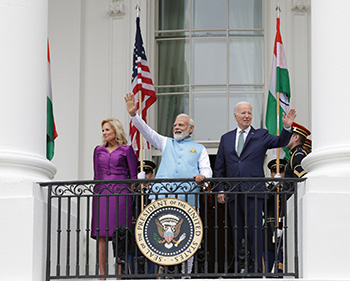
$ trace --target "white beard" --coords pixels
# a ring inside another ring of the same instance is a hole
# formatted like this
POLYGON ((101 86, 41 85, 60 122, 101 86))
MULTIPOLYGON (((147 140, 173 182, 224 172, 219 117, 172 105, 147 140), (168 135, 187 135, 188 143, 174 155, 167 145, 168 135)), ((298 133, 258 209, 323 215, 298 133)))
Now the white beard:
POLYGON ((180 141, 184 139, 190 135, 190 127, 188 127, 188 129, 184 131, 179 134, 177 134, 175 133, 179 131, 179 130, 174 132, 173 135, 174 139, 180 141))

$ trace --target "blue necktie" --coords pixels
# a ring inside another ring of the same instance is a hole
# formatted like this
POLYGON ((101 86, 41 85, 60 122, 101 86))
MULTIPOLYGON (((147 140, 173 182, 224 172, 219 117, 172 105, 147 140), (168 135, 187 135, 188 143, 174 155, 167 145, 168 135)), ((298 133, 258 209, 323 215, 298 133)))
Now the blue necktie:
POLYGON ((241 130, 240 133, 238 140, 237 151, 238 156, 240 156, 241 153, 243 149, 244 143, 244 135, 245 131, 243 130, 241 130))

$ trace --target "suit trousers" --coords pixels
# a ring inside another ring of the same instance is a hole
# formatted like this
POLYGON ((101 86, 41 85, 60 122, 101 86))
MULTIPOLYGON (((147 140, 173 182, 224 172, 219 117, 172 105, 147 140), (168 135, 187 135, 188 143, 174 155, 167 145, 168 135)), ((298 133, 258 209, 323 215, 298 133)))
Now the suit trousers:
POLYGON ((255 265, 258 269, 258 272, 262 272, 262 250, 263 246, 262 231, 262 219, 263 199, 240 194, 231 201, 229 203, 229 209, 231 222, 233 242, 233 246, 235 253, 234 257, 236 257, 236 251, 239 251, 246 247, 251 254, 252 263, 251 272, 255 272, 255 265))

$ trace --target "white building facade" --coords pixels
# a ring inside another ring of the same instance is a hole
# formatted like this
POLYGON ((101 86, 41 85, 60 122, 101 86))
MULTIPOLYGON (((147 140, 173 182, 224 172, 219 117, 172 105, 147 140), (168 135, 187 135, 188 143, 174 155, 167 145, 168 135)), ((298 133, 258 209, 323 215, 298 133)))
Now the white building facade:
MULTIPOLYGON (((128 133, 129 118, 125 109, 124 96, 131 88, 132 55, 135 35, 136 4, 140 6, 141 27, 144 44, 159 101, 152 106, 148 116, 148 123, 155 129, 166 132, 166 127, 170 127, 177 109, 192 115, 196 122, 195 140, 205 145, 210 155, 215 155, 221 134, 233 128, 233 104, 241 99, 251 101, 254 106, 254 127, 263 127, 270 77, 274 39, 276 32, 276 5, 280 5, 281 31, 291 83, 291 106, 297 110, 297 121, 312 131, 313 152, 304 162, 309 172, 307 181, 300 191, 300 278, 312 280, 348 280, 350 275, 347 259, 350 249, 344 242, 350 228, 347 224, 350 199, 347 185, 350 166, 347 150, 350 143, 346 131, 340 135, 340 123, 346 121, 346 83, 349 72, 347 67, 350 56, 347 51, 350 4, 344 0, 327 1, 289 0, 181 0, 181 6, 177 6, 178 22, 168 19, 174 16, 169 5, 175 0, 10 0, 0 0, 0 27, 3 40, 2 49, 0 121, 0 199, 1 221, 7 231, 2 232, 0 239, 6 242, 0 257, 1 270, 0 275, 2 280, 44 280, 45 267, 46 195, 36 182, 52 180, 59 181, 93 179, 92 156, 94 147, 101 143, 101 120, 113 116, 121 121, 128 133), (58 135, 55 144, 55 155, 51 163, 45 159, 46 123, 46 78, 47 74, 46 37, 50 39, 51 70, 54 112, 58 135), (182 76, 177 73, 162 76, 167 68, 174 68, 174 64, 181 68, 182 76), (334 137, 328 133, 335 124, 337 132, 334 137), (179 102, 170 109, 164 110, 173 100, 179 102), (331 261, 328 256, 342 256, 331 261), (176 54, 182 54, 178 59, 172 58, 176 54), (247 15, 240 19, 243 10, 247 15)), ((145 151, 145 158, 158 157, 158 152, 153 149, 145 151)))

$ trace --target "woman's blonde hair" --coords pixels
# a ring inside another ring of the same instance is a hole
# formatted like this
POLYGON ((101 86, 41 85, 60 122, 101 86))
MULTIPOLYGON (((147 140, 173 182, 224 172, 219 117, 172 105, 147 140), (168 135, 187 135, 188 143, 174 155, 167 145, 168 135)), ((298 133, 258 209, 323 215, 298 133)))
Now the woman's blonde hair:
MULTIPOLYGON (((125 133, 122 125, 120 121, 114 118, 109 118, 104 120, 101 122, 101 126, 102 128, 105 123, 109 123, 114 131, 115 131, 116 136, 115 137, 116 142, 121 145, 125 145, 128 143, 126 134, 125 133)), ((103 146, 107 143, 106 142, 103 137, 103 142, 102 146, 103 146)))

